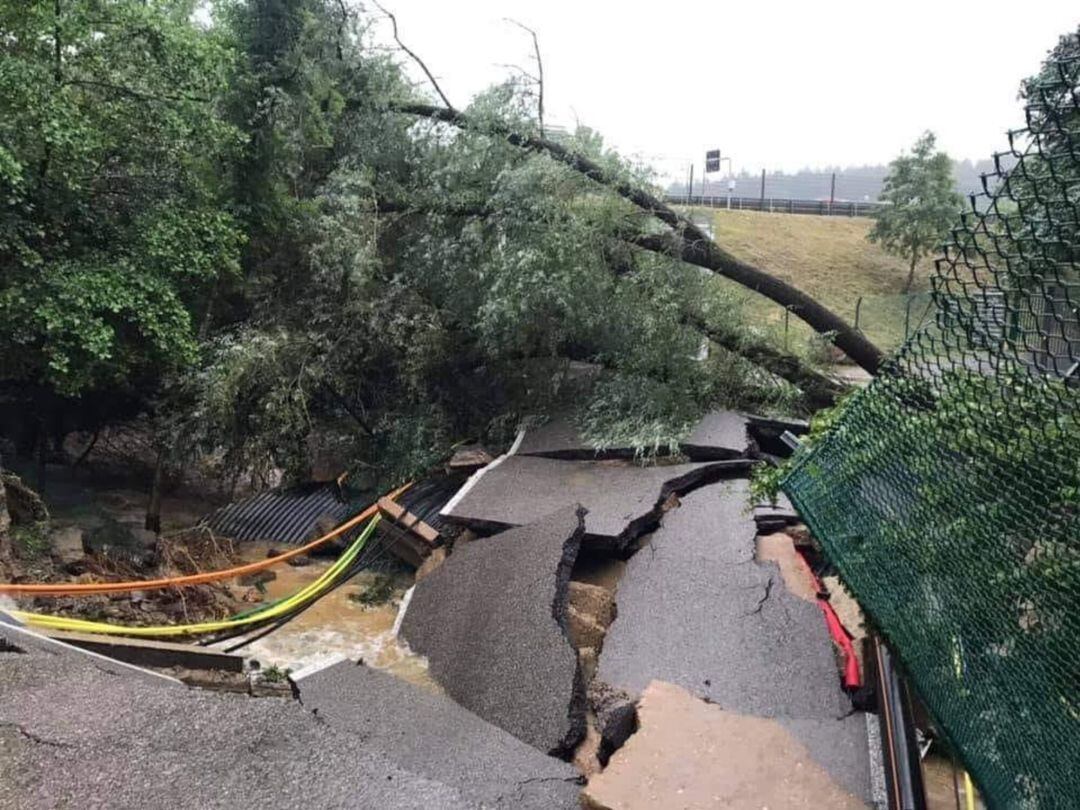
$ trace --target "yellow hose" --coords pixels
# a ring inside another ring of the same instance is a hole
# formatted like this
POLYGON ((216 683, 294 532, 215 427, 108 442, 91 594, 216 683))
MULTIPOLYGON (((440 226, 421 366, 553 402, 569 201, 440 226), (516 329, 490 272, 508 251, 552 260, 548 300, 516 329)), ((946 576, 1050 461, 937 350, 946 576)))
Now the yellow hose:
POLYGON ((182 625, 148 626, 128 626, 20 611, 9 611, 16 619, 30 625, 72 631, 133 636, 169 636, 207 633, 236 628, 284 615, 306 602, 317 597, 334 582, 338 574, 354 562, 373 532, 381 517, 376 513, 359 536, 332 566, 317 579, 284 600, 254 615, 241 618, 182 625))
POLYGON ((974 787, 973 782, 968 772, 966 770, 963 772, 964 782, 964 788, 966 800, 966 810, 976 810, 976 804, 974 794, 974 787))

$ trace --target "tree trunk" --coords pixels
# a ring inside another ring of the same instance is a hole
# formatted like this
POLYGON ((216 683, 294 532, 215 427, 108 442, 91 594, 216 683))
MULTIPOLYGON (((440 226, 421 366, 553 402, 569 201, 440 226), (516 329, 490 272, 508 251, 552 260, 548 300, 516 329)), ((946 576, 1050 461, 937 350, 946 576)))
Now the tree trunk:
MULTIPOLYGON (((651 243, 668 247, 667 251, 687 262, 717 273, 761 294, 793 312, 818 332, 832 334, 834 344, 848 355, 851 360, 875 375, 883 359, 881 351, 861 333, 810 296, 784 281, 736 259, 724 251, 696 225, 647 191, 620 179, 611 177, 602 166, 556 142, 541 137, 520 134, 499 125, 486 122, 477 125, 466 115, 457 110, 418 103, 391 104, 391 111, 423 117, 505 138, 510 143, 530 151, 542 152, 613 191, 639 208, 670 226, 675 232, 657 236, 645 235, 631 240, 645 248, 651 243)), ((361 102, 352 99, 346 106, 357 110, 361 102)))
POLYGON ((164 453, 159 451, 155 465, 149 502, 144 525, 147 530, 160 534, 161 528, 161 492, 163 480, 164 458, 164 453))
POLYGON ((48 437, 45 424, 44 419, 39 419, 36 447, 36 489, 39 494, 44 495, 46 488, 46 465, 48 446, 48 437))
POLYGON ((912 288, 915 276, 915 271, 918 259, 917 253, 914 250, 910 260, 908 277, 903 292, 904 294, 908 294, 912 288))
MULTIPOLYGON (((9 532, 11 521, 7 506, 6 490, 2 476, 0 476, 0 570, 10 566, 11 558, 11 544, 9 532)), ((2 472, 2 461, 0 461, 0 472, 2 472)))
POLYGON ((745 358, 754 364, 787 381, 802 391, 808 404, 817 409, 834 406, 841 395, 847 392, 848 388, 803 363, 799 358, 785 354, 760 341, 746 340, 734 332, 710 325, 697 315, 685 314, 683 318, 685 323, 721 347, 745 358))

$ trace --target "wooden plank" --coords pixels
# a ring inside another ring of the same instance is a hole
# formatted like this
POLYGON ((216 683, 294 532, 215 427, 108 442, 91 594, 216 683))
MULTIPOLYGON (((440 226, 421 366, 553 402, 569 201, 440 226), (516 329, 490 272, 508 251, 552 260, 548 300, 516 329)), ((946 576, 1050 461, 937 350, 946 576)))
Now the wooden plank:
POLYGON ((434 548, 440 537, 439 532, 416 516, 406 510, 399 504, 387 497, 379 498, 378 505, 380 511, 400 526, 417 536, 429 546, 434 548))
POLYGON ((419 567, 431 552, 433 548, 425 541, 394 523, 387 521, 379 525, 379 530, 385 541, 386 549, 405 562, 415 567, 419 567))
POLYGON ((233 672, 244 672, 244 657, 201 646, 171 642, 54 630, 39 630, 43 635, 64 643, 120 661, 138 666, 164 668, 179 666, 191 669, 214 670, 233 672))

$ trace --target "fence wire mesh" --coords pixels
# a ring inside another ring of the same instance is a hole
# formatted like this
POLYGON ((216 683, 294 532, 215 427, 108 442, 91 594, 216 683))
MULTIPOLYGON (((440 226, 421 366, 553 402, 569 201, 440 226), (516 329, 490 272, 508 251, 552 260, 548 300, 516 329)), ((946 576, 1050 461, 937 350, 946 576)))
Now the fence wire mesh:
POLYGON ((1024 84, 1026 128, 1009 134, 1010 150, 996 157, 997 168, 952 232, 933 278, 933 317, 911 337, 868 388, 852 396, 826 434, 799 454, 783 485, 876 626, 894 647, 936 722, 976 780, 988 805, 1001 808, 1076 807, 1080 802, 1080 322, 1080 34, 1065 36, 1036 77, 1024 84))

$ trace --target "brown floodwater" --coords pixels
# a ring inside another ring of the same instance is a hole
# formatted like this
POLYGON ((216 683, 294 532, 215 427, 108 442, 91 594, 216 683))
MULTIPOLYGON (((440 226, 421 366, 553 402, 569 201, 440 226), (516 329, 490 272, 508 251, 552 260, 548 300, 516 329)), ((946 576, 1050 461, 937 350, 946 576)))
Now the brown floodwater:
MULTIPOLYGON (((389 601, 375 605, 365 605, 351 598, 363 592, 374 576, 368 572, 362 572, 348 583, 323 596, 310 607, 280 628, 241 649, 246 657, 257 659, 262 667, 274 666, 294 670, 328 661, 339 655, 356 660, 433 691, 440 691, 440 687, 429 675, 426 658, 413 653, 395 637, 393 630, 402 597, 411 583, 411 577, 399 577, 389 601)), ((270 601, 288 596, 314 581, 332 565, 334 561, 317 559, 305 566, 297 567, 282 564, 273 568, 277 578, 265 583, 264 601, 270 601)), ((244 543, 243 556, 251 561, 267 556, 267 545, 244 543)))

